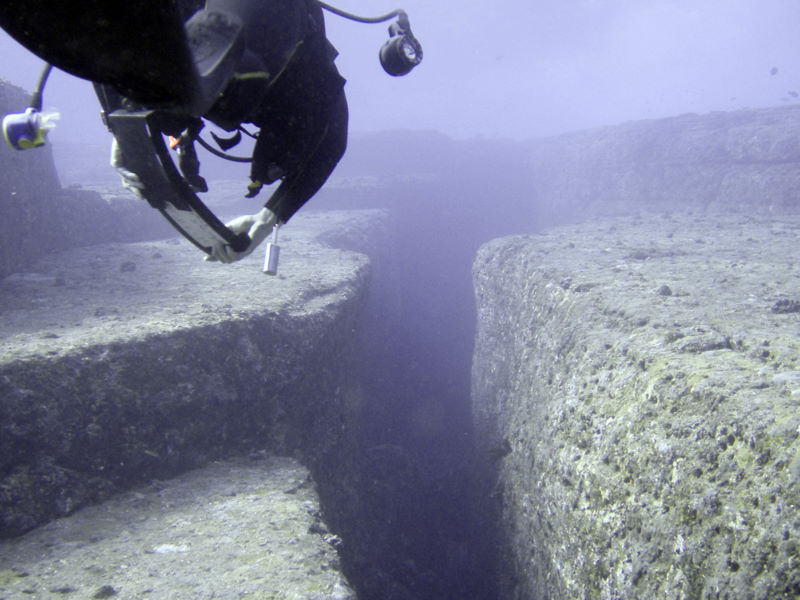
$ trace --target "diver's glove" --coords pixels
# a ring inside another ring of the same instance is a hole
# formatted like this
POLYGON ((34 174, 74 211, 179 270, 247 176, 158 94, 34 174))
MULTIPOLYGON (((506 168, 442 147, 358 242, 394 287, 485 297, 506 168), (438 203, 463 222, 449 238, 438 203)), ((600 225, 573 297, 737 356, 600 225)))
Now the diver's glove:
POLYGON ((252 180, 248 185, 248 191, 245 195, 246 198, 252 198, 256 196, 261 190, 264 184, 259 180, 252 180))
POLYGON ((122 152, 119 144, 115 136, 112 143, 110 163, 120 175, 123 187, 130 190, 135 193, 138 197, 142 197, 143 184, 139 176, 125 167, 122 152))
POLYGON ((241 216, 226 224, 236 234, 246 232, 250 238, 250 243, 244 251, 236 252, 228 245, 221 245, 213 247, 211 254, 204 259, 210 261, 219 261, 225 263, 230 263, 241 259, 252 253, 271 232, 278 223, 278 217, 265 206, 258 214, 241 216))

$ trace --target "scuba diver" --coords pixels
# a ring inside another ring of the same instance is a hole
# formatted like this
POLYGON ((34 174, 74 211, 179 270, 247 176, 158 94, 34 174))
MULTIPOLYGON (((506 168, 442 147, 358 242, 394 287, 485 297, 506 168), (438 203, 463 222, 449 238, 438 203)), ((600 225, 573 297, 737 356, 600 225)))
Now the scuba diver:
MULTIPOLYGON (((278 187, 259 213, 241 216, 226 225, 236 234, 247 233, 251 242, 238 253, 230 244, 216 244, 207 259, 232 262, 250 254, 277 225, 286 223, 297 210, 316 193, 327 179, 346 150, 348 112, 343 79, 333 63, 337 53, 326 38, 322 7, 313 0, 284 0, 268 2, 209 0, 205 10, 233 9, 243 18, 245 51, 232 80, 204 117, 223 129, 238 132, 243 123, 251 123, 260 129, 253 151, 247 197, 255 197, 264 185, 280 180, 278 187)), ((207 185, 199 175, 199 165, 194 148, 194 139, 203 123, 197 118, 178 125, 178 163, 182 174, 194 191, 207 191, 207 185)), ((125 164, 124 155, 115 139, 112 149, 112 164, 121 172, 125 186, 139 191, 140 180, 125 164)))
POLYGON ((77 12, 61 5, 60 0, 6 0, 0 11, 0 26, 48 63, 27 112, 6 117, 3 123, 4 137, 17 149, 43 144, 47 123, 40 117, 41 95, 51 64, 94 82, 105 122, 113 135, 111 163, 122 176, 123 184, 160 211, 177 230, 209 255, 205 259, 229 263, 249 255, 272 231, 275 244, 269 244, 264 272, 275 274, 277 266, 277 231, 320 189, 344 154, 347 143, 348 110, 343 80, 334 63, 337 52, 326 38, 323 8, 345 18, 371 23, 398 18, 389 28, 390 38, 379 51, 382 66, 391 76, 405 75, 422 60, 422 48, 411 33, 407 15, 401 9, 376 18, 357 17, 317 0, 180 0, 145 0, 135 3, 96 2, 77 12), (195 142, 220 157, 250 163, 250 180, 245 197, 256 197, 264 185, 280 182, 261 210, 223 225, 195 194, 209 189, 200 173, 195 142), (242 134, 255 138, 252 157, 233 157, 226 153, 242 139, 242 134), (229 138, 211 134, 218 149, 199 136, 206 120, 232 134, 229 138), (39 17, 50 10, 56 22, 49 26, 39 17), (177 169, 164 140, 177 155, 177 169), (251 133, 246 123, 259 129, 251 133), (93 43, 85 45, 76 36, 93 43))

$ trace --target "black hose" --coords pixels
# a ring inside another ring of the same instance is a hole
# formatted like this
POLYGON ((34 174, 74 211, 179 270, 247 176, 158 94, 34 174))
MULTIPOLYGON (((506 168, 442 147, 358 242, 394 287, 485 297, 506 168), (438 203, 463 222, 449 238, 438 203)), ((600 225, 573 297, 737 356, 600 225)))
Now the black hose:
POLYGON ((345 11, 332 6, 320 0, 315 1, 323 8, 337 15, 353 21, 364 23, 377 23, 384 22, 405 13, 402 9, 398 9, 379 17, 363 17, 345 11))
POLYGON ((224 159, 235 162, 248 163, 252 162, 252 157, 244 157, 231 155, 216 149, 198 135, 195 138, 200 144, 204 148, 213 154, 224 159))
POLYGON ((37 111, 42 111, 42 104, 43 90, 49 75, 53 67, 51 63, 46 63, 37 83, 36 87, 31 97, 30 106, 37 111))

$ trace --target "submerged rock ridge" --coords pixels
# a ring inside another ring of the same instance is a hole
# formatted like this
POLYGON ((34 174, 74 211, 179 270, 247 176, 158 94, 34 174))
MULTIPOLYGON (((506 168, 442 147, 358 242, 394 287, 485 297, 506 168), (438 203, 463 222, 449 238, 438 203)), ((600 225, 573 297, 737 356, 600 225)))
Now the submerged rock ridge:
POLYGON ((666 214, 644 218, 624 217, 553 229, 541 234, 497 239, 483 246, 473 266, 479 321, 472 375, 473 415, 500 529, 499 579, 502 599, 746 598, 751 599, 795 598, 800 594, 800 307, 796 257, 800 242, 800 220, 792 217, 777 219, 739 215, 701 218, 666 214))
POLYGON ((379 211, 303 215, 285 229, 279 276, 271 277, 261 273, 261 253, 233 265, 208 264, 194 247, 182 240, 84 247, 38 262, 30 272, 11 275, 0 282, 0 537, 13 536, 129 487, 175 474, 227 456, 255 453, 290 455, 301 459, 314 475, 325 474, 320 486, 335 480, 346 459, 353 388, 355 329, 369 280, 369 262, 365 255, 326 246, 316 240, 330 229, 362 239, 380 223, 379 211))
MULTIPOLYGON (((136 241, 168 237, 173 231, 153 209, 129 192, 120 193, 121 185, 114 186, 111 193, 104 196, 96 191, 75 186, 62 187, 53 158, 53 143, 51 139, 44 146, 24 151, 13 150, 4 141, 0 142, 0 277, 29 267, 34 262, 47 254, 80 246, 118 241, 136 241)), ((30 100, 30 94, 0 77, 0 115, 24 111, 30 100)), ((105 159, 95 166, 102 171, 113 171, 105 159)))
POLYGON ((747 211, 755 206, 763 213, 796 212, 800 198, 797 193, 800 182, 800 106, 681 115, 669 118, 637 121, 560 135, 532 142, 529 163, 531 196, 535 199, 542 218, 550 221, 567 222, 577 216, 627 214, 637 210, 658 210, 666 204, 695 211, 737 209, 747 211))
POLYGON ((306 600, 355 600, 355 594, 343 578, 335 546, 342 542, 328 531, 319 513, 319 500, 307 470, 290 458, 267 456, 218 462, 167 481, 157 481, 43 526, 17 539, 0 542, 0 598, 169 598, 174 600, 296 598, 306 600))

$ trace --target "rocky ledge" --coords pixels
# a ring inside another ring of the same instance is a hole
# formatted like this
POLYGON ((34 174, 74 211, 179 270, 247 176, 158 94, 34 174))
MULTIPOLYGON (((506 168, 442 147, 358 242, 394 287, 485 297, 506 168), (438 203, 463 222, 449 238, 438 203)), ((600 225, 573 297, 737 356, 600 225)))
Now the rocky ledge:
POLYGON ((289 458, 257 457, 217 463, 167 481, 157 481, 139 489, 114 496, 111 500, 52 522, 20 538, 0 543, 0 598, 169 598, 174 600, 291 598, 301 600, 355 600, 355 595, 342 576, 336 549, 342 540, 329 533, 320 516, 318 498, 308 471, 289 458))
POLYGON ((165 478, 228 456, 252 453, 290 455, 300 458, 313 474, 324 473, 333 480, 342 466, 353 383, 354 331, 369 279, 369 262, 365 255, 324 245, 323 238, 361 245, 382 221, 376 211, 313 213, 299 216, 283 229, 280 274, 274 278, 261 273, 262 253, 230 266, 204 262, 199 251, 183 240, 84 247, 44 258, 22 273, 15 273, 0 282, 0 537, 9 537, 154 478, 165 478))
POLYGON ((800 220, 742 216, 702 217, 667 215, 627 218, 556 228, 540 235, 498 239, 483 246, 473 267, 478 304, 478 330, 473 373, 473 408, 477 432, 488 457, 504 552, 500 562, 503 598, 789 598, 800 593, 800 295, 796 256, 800 247, 800 220))

